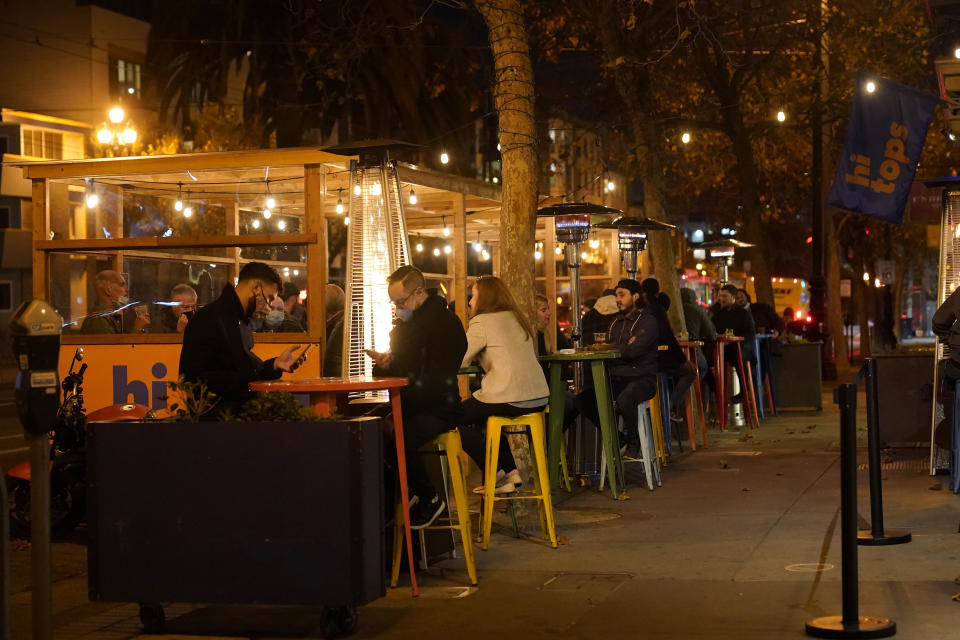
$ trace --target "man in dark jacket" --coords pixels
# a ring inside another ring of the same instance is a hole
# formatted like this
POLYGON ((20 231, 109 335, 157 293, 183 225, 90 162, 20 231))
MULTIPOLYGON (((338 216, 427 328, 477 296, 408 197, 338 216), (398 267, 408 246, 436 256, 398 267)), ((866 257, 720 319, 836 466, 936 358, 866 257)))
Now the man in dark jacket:
MULTIPOLYGON (((696 292, 689 288, 681 288, 680 293, 687 333, 690 340, 704 342, 705 346, 714 342, 716 337, 716 332, 712 322, 704 307, 699 304, 696 292)), ((698 368, 702 379, 709 373, 709 362, 702 346, 697 348, 698 368)))
POLYGON ((208 412, 206 419, 215 419, 223 409, 235 410, 252 396, 247 386, 253 381, 279 379, 283 373, 296 369, 296 351, 300 345, 291 346, 278 357, 263 361, 252 352, 254 341, 250 322, 251 316, 259 309, 268 309, 271 300, 276 296, 282 281, 275 270, 264 263, 250 262, 240 270, 237 286, 225 285, 218 299, 199 310, 185 328, 178 372, 188 381, 206 383, 210 391, 218 395, 217 411, 208 412))
MULTIPOLYGON (((745 338, 740 343, 744 365, 748 362, 755 363, 754 349, 755 327, 753 318, 747 310, 736 304, 737 288, 731 284, 724 284, 718 293, 719 308, 714 315, 713 322, 717 333, 722 334, 729 331, 735 336, 739 336, 745 338)), ((724 354, 727 363, 737 368, 735 344, 726 344, 724 354)), ((743 391, 746 387, 742 372, 738 371, 740 378, 740 392, 731 399, 735 402, 739 402, 742 398, 743 391)), ((724 372, 715 372, 715 375, 724 375, 724 372)))
POLYGON ((687 393, 695 378, 694 368, 688 361, 674 334, 666 312, 670 302, 666 294, 659 291, 659 282, 653 278, 647 278, 641 284, 647 303, 647 310, 656 318, 658 326, 658 346, 665 346, 666 350, 657 350, 659 372, 670 375, 674 385, 670 400, 671 419, 680 420, 678 414, 687 393))
POLYGON ((430 481, 417 449, 439 435, 457 426, 462 419, 457 373, 467 348, 466 334, 459 318, 449 310, 443 298, 427 292, 423 273, 411 266, 402 266, 388 278, 388 293, 396 311, 398 321, 390 334, 391 351, 387 353, 368 352, 376 363, 374 375, 408 377, 410 382, 401 392, 402 415, 405 446, 407 479, 411 496, 417 496, 417 501, 411 505, 410 516, 411 527, 418 529, 428 526, 442 513, 445 504, 430 481))
POLYGON ((938 308, 932 318, 932 329, 940 342, 948 347, 951 356, 938 362, 940 387, 938 391, 938 399, 943 405, 945 420, 937 425, 934 435, 936 444, 944 448, 950 448, 952 437, 953 404, 955 392, 955 384, 960 378, 960 321, 960 288, 957 288, 938 308))
POLYGON ((771 305, 761 302, 753 302, 746 289, 737 289, 736 303, 740 306, 748 310, 754 320, 755 328, 758 333, 779 333, 782 329, 782 320, 771 305))
MULTIPOLYGON (((615 292, 619 314, 609 327, 608 343, 620 353, 620 357, 609 361, 608 368, 611 380, 612 392, 626 425, 627 456, 636 457, 639 451, 638 405, 651 399, 656 392, 658 325, 655 317, 644 308, 644 296, 639 283, 634 280, 624 279, 618 282, 615 292)), ((594 390, 590 389, 581 394, 578 399, 580 410, 596 424, 599 420, 594 390)))

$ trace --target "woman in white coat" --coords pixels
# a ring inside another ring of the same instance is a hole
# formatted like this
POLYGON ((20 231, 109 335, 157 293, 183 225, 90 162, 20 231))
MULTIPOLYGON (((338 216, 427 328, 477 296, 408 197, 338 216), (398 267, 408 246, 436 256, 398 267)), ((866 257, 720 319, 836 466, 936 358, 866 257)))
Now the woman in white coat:
MULTIPOLYGON (((505 284, 498 277, 482 276, 473 285, 470 306, 471 318, 467 332, 468 346, 462 364, 467 367, 475 358, 484 372, 481 382, 481 388, 463 403, 465 417, 461 435, 464 451, 480 464, 484 461, 486 420, 491 416, 515 417, 520 415, 542 411, 546 407, 549 397, 548 386, 536 355, 536 334, 527 320, 520 311, 505 284)), ((498 455, 497 493, 511 493, 522 481, 506 437, 502 437, 498 455)))

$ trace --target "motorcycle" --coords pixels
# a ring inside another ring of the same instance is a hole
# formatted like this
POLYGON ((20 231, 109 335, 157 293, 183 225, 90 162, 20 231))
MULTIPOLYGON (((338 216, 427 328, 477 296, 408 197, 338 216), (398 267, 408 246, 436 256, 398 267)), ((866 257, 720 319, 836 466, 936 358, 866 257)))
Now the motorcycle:
MULTIPOLYGON (((50 446, 50 472, 51 538, 61 538, 69 534, 84 520, 86 513, 86 451, 88 422, 144 418, 149 409, 140 405, 115 405, 86 414, 83 396, 83 377, 88 365, 83 362, 76 372, 74 367, 83 360, 83 348, 78 348, 74 354, 68 373, 61 384, 63 396, 53 427, 49 434, 50 446)), ((31 470, 29 461, 10 468, 6 476, 11 537, 29 540, 31 532, 31 470)))

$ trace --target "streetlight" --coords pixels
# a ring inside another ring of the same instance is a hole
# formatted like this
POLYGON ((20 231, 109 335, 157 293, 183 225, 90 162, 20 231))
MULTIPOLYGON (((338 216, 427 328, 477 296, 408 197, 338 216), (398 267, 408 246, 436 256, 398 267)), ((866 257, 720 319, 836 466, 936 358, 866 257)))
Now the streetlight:
POLYGON ((618 243, 624 268, 630 278, 635 280, 638 269, 638 261, 639 253, 645 249, 647 241, 647 234, 651 231, 671 231, 677 228, 673 225, 644 217, 621 216, 611 221, 594 225, 599 228, 618 229, 618 243))
POLYGON ((96 133, 96 138, 98 143, 104 146, 111 146, 117 149, 124 146, 133 145, 138 139, 138 133, 130 121, 125 121, 126 115, 123 109, 119 106, 114 106, 108 112, 109 125, 106 121, 96 133))

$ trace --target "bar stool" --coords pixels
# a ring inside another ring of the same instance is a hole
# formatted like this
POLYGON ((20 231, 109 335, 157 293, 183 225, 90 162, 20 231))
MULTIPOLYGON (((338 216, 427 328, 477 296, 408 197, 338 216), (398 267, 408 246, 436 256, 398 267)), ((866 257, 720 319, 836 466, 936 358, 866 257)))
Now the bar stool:
MULTIPOLYGON (((658 486, 663 486, 660 471, 660 462, 654 446, 654 432, 650 415, 650 401, 638 404, 638 434, 640 441, 640 457, 624 459, 624 463, 636 462, 643 465, 648 488, 652 491, 658 486)), ((605 458, 605 452, 602 456, 600 482, 599 489, 603 490, 606 475, 605 458)), ((619 426, 623 427, 623 418, 621 417, 619 426)))
POLYGON ((664 402, 664 390, 660 382, 660 377, 658 374, 657 378, 656 393, 653 398, 649 401, 649 405, 653 428, 652 429, 656 455, 658 461, 661 467, 667 466, 667 457, 671 451, 670 447, 669 424, 669 408, 666 412, 662 411, 664 406, 669 407, 669 401, 668 396, 664 402), (668 426, 664 428, 664 416, 665 414, 668 426))
POLYGON ((539 502, 540 523, 545 539, 549 540, 553 548, 558 548, 547 464, 544 413, 538 412, 514 417, 492 416, 487 419, 483 503, 481 513, 481 548, 487 551, 492 527, 494 503, 498 501, 531 499, 539 502), (532 491, 519 490, 512 493, 498 496, 495 492, 500 439, 505 429, 512 427, 527 427, 532 441, 532 454, 534 461, 533 477, 534 487, 532 491))
MULTIPOLYGON (((440 455, 444 455, 447 459, 446 472, 453 489, 453 496, 457 514, 455 518, 451 516, 437 519, 436 523, 419 530, 450 530, 459 531, 461 539, 468 576, 472 586, 477 584, 475 557, 471 532, 469 505, 467 495, 465 469, 463 465, 463 452, 459 432, 455 429, 440 435, 429 443, 438 447, 440 455)), ((403 520, 402 507, 398 500, 394 521, 394 540, 392 568, 390 586, 397 587, 404 539, 402 524, 403 520)), ((421 532, 421 545, 423 540, 421 532)))

